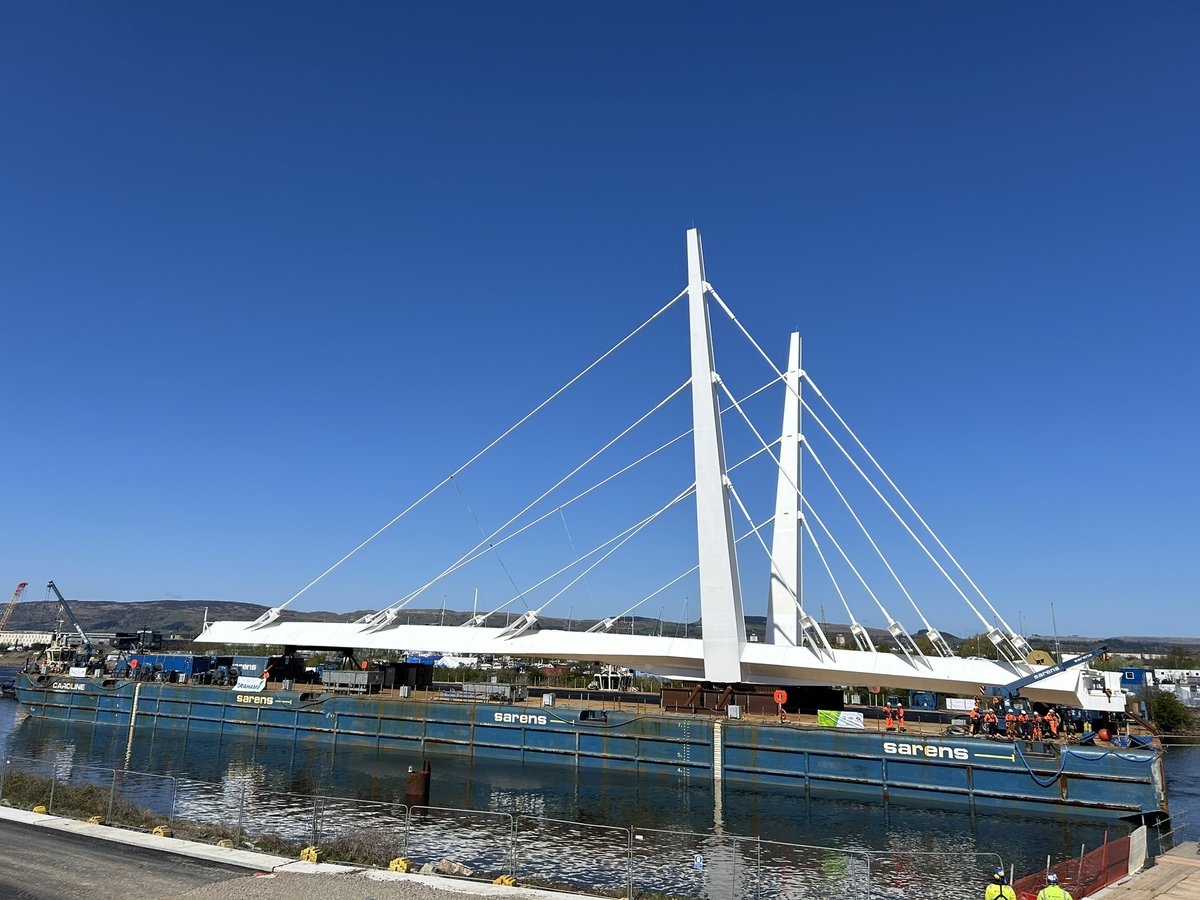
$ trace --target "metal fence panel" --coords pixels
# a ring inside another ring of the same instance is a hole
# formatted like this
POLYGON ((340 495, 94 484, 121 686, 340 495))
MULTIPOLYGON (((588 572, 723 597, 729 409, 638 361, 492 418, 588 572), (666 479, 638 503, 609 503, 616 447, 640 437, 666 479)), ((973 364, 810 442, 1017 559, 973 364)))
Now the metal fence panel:
POLYGON ((630 828, 597 825, 525 815, 516 817, 514 836, 514 874, 522 884, 559 890, 595 893, 616 897, 627 897, 630 886, 630 828))
POLYGON ((239 817, 242 842, 262 852, 297 857, 304 847, 313 845, 316 826, 318 800, 310 795, 260 790, 248 786, 244 791, 239 817))
POLYGON ((799 900, 803 898, 853 898, 857 900, 869 896, 869 859, 865 853, 763 840, 758 849, 760 859, 755 897, 764 900, 799 900))
POLYGON ((71 764, 55 763, 53 769, 52 799, 48 806, 48 812, 55 815, 83 819, 107 816, 115 777, 114 769, 71 764))
POLYGON ((435 864, 444 858, 467 866, 479 877, 493 878, 499 875, 512 873, 512 849, 513 817, 507 813, 474 811, 428 806, 412 806, 408 810, 406 854, 413 862, 435 864))
POLYGON ((404 804, 333 797, 320 797, 318 803, 315 843, 323 848, 332 861, 361 863, 385 868, 392 859, 404 856, 407 808, 404 804))
POLYGON ((52 804, 55 781, 55 766, 52 760, 40 760, 15 757, 5 758, 3 782, 0 786, 0 799, 16 807, 28 810, 40 805, 48 807, 52 804))
POLYGON ((225 839, 240 843, 242 831, 244 783, 232 781, 217 783, 204 782, 179 777, 176 789, 173 810, 173 826, 178 836, 210 843, 225 839))
POLYGON ((696 900, 728 900, 732 898, 750 898, 755 896, 758 853, 755 840, 722 835, 634 828, 632 838, 632 882, 634 890, 696 900))
POLYGON ((176 797, 177 778, 170 776, 122 770, 117 770, 113 782, 113 795, 106 818, 112 824, 147 831, 170 822, 176 797))

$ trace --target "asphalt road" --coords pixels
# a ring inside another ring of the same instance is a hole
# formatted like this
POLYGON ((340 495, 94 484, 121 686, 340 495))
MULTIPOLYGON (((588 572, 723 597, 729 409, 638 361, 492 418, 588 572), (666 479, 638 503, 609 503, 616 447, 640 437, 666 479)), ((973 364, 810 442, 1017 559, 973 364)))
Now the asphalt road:
POLYGON ((247 870, 41 828, 21 823, 0 820, 0 844, 6 851, 0 869, 0 897, 13 900, 61 900, 66 897, 90 900, 148 900, 152 898, 179 897, 197 888, 247 876, 247 870))
MULTIPOLYGON (((445 889, 407 881, 380 882, 359 873, 333 874, 304 874, 282 873, 256 876, 251 870, 34 826, 0 819, 0 841, 7 851, 0 863, 0 900, 155 900, 161 898, 196 900, 460 900, 479 895, 468 882, 450 882, 445 889)), ((505 900, 520 900, 531 896, 525 891, 502 888, 505 900)))

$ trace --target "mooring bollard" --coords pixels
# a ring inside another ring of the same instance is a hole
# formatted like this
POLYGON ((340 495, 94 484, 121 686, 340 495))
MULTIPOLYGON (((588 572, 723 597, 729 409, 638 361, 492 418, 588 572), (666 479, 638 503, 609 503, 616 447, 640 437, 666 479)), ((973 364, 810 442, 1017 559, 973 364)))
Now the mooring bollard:
POLYGON ((406 805, 411 806, 428 806, 430 795, 431 765, 429 761, 425 760, 421 771, 417 771, 409 765, 406 783, 406 805))

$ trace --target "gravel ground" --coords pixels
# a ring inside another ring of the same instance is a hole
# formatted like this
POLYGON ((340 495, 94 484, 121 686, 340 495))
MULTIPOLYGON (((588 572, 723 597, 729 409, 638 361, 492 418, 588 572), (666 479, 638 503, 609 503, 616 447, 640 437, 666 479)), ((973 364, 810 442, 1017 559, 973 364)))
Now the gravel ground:
MULTIPOLYGON (((278 873, 268 876, 251 875, 202 886, 177 896, 191 900, 462 900, 483 895, 466 882, 456 882, 453 889, 436 888, 410 881, 384 881, 372 879, 362 874, 303 874, 278 873)), ((528 892, 506 888, 503 896, 516 900, 533 896, 528 892)), ((498 895, 488 892, 490 898, 498 895)))

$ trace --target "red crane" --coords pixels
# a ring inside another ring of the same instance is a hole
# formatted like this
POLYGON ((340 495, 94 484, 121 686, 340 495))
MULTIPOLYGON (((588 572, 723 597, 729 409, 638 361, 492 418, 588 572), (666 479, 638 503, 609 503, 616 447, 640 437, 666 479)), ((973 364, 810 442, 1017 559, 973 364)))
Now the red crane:
POLYGON ((27 582, 21 582, 17 586, 0 619, 0 632, 3 632, 7 626, 16 604, 20 599, 27 586, 27 582))

